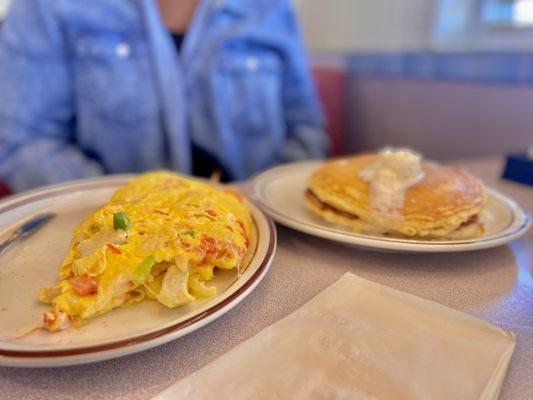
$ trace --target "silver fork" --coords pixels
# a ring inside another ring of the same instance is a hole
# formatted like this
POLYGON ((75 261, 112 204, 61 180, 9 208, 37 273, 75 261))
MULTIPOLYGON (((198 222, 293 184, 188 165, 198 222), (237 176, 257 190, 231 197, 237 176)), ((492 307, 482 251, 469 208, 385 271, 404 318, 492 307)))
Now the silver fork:
POLYGON ((21 239, 30 235, 36 231, 51 219, 57 215, 50 212, 36 215, 27 221, 15 230, 10 236, 10 237, 0 244, 0 255, 12 244, 16 241, 21 239))

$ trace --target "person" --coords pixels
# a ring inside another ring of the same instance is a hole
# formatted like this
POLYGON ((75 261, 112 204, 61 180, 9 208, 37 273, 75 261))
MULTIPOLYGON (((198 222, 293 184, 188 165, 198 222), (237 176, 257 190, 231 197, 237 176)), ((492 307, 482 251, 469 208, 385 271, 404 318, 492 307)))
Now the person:
POLYGON ((227 179, 239 180, 277 163, 325 156, 328 147, 322 111, 316 96, 295 14, 289 0, 16 0, 0 30, 0 178, 16 192, 32 187, 107 173, 135 172, 163 168, 204 175, 220 169, 227 179))

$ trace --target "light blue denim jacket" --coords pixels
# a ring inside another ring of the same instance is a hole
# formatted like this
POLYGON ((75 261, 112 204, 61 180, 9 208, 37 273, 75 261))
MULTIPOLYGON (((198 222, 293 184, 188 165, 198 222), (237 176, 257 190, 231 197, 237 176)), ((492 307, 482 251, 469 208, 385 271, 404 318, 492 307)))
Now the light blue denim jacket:
POLYGON ((170 36, 161 21, 156 0, 15 0, 0 33, 0 178, 17 191, 41 185, 105 173, 133 172, 166 167, 187 173, 191 171, 191 142, 216 157, 233 178, 240 179, 279 162, 324 156, 327 148, 322 112, 314 90, 293 9, 288 0, 201 0, 189 29, 181 53, 177 52, 170 36))

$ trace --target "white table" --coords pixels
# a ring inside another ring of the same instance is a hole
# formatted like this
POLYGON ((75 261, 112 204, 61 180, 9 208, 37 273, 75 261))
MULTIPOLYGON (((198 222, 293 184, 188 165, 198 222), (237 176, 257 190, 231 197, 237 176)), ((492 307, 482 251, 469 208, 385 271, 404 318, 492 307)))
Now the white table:
MULTIPOLYGON (((278 226, 279 244, 276 258, 270 272, 254 292, 240 305, 216 321, 189 335, 161 347, 123 358, 91 365, 54 369, 39 369, 31 370, 0 368, 0 399, 148 399, 174 382, 218 357, 242 341, 290 313, 334 282, 348 270, 358 275, 477 316, 516 333, 517 343, 500 399, 527 400, 533 399, 533 231, 508 246, 483 251, 459 254, 416 255, 387 254, 349 248, 306 235, 278 226)), ((502 167, 497 159, 483 159, 457 163, 484 179, 487 184, 512 196, 531 210, 533 209, 533 190, 527 186, 498 180, 502 167)))

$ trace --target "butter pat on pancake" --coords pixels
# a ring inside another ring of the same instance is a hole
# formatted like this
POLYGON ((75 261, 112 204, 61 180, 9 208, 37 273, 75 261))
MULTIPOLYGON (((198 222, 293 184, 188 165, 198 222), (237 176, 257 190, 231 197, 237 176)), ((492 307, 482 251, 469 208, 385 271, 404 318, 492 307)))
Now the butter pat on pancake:
POLYGON ((310 210, 331 222, 350 227, 356 232, 373 234, 377 233, 416 238, 462 238, 479 236, 483 231, 479 220, 466 224, 471 218, 478 215, 486 203, 486 194, 482 183, 476 178, 466 172, 451 168, 424 163, 422 167, 425 177, 406 190, 403 204, 400 210, 400 216, 377 211, 372 206, 371 185, 360 177, 360 172, 377 160, 377 154, 364 154, 351 157, 329 161, 312 175, 309 182, 309 192, 306 197, 306 203, 310 210))
POLYGON ((70 250, 59 269, 60 283, 50 288, 42 289, 39 297, 42 302, 51 304, 51 311, 45 314, 44 327, 52 331, 67 327, 72 323, 106 313, 117 307, 139 302, 147 298, 155 300, 168 307, 176 307, 193 301, 198 298, 216 295, 216 289, 205 284, 213 279, 216 269, 231 269, 240 267, 247 249, 252 223, 250 210, 243 198, 232 191, 224 191, 207 184, 174 173, 162 171, 143 174, 116 191, 110 202, 99 209, 83 221, 74 233, 70 250))

